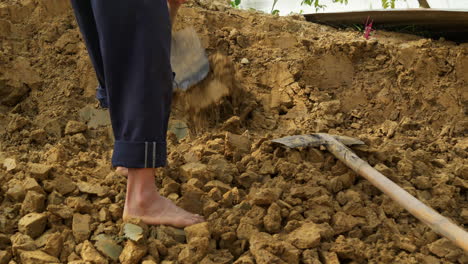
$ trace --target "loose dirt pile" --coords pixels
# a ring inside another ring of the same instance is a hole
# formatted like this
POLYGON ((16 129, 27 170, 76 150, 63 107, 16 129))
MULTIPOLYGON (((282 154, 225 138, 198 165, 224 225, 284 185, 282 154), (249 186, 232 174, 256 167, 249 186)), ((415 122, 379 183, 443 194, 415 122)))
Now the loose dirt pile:
POLYGON ((187 118, 183 105, 175 103, 172 122, 179 124, 169 136, 169 167, 158 170, 157 181, 162 193, 190 211, 203 214, 209 222, 181 230, 163 226, 148 227, 139 223, 125 224, 121 221, 126 179, 114 173, 110 167, 112 139, 106 112, 95 107, 94 93, 97 82, 67 0, 9 0, 0 2, 0 160, 1 198, 0 212, 0 263, 139 263, 245 263, 468 263, 467 255, 414 218, 367 182, 353 173, 326 151, 312 148, 289 150, 273 146, 268 140, 287 135, 323 132, 352 136, 365 140, 368 147, 356 149, 357 154, 408 191, 461 226, 468 224, 467 106, 468 98, 468 46, 393 33, 379 32, 378 37, 366 41, 359 32, 338 30, 306 22, 300 16, 278 17, 231 9, 222 4, 198 1, 189 8, 183 8, 176 29, 189 24, 197 29, 209 54, 219 53, 233 62, 236 74, 233 78, 238 94, 225 98, 216 106, 205 110, 203 126, 193 127, 197 120, 187 118), (192 133, 181 140, 187 129, 192 133))

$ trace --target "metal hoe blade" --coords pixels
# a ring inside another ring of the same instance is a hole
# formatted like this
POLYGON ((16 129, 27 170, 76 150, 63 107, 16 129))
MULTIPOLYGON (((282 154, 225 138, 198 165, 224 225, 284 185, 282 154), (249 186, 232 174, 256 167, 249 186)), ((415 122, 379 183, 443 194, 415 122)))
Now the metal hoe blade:
POLYGON ((175 73, 175 82, 173 90, 180 90, 185 91, 205 78, 210 70, 209 62, 204 49, 196 32, 193 28, 189 27, 177 32, 173 33, 172 37, 171 52, 171 62, 172 68, 175 73))
MULTIPOLYGON (((272 142, 286 146, 290 148, 305 147, 310 146, 314 147, 325 146, 328 144, 328 141, 322 138, 322 133, 318 133, 314 134, 306 135, 301 135, 289 136, 273 140, 272 142)), ((365 143, 360 140, 351 137, 335 135, 330 135, 334 138, 345 145, 364 145, 365 143)))

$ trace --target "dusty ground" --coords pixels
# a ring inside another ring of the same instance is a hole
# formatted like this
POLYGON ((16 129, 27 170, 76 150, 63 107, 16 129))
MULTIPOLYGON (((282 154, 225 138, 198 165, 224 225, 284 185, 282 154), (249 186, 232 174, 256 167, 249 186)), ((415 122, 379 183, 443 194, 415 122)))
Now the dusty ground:
POLYGON ((468 98, 468 46, 393 33, 379 32, 376 38, 365 40, 359 32, 338 30, 306 22, 298 16, 282 18, 228 8, 202 0, 183 10, 176 28, 189 24, 197 29, 209 53, 232 62, 235 74, 227 84, 236 94, 194 117, 186 118, 184 105, 179 102, 174 107, 170 145, 169 166, 158 172, 157 181, 163 193, 188 210, 203 214, 210 222, 182 230, 165 227, 142 227, 122 223, 121 218, 126 179, 113 173, 109 163, 112 141, 105 111, 96 108, 94 97, 96 80, 67 0, 5 0, 0 3, 0 155, 1 200, 0 213, 0 263, 137 263, 143 259, 147 263, 468 263, 467 255, 414 218, 367 182, 353 173, 325 151, 317 149, 286 150, 272 145, 268 140, 287 135, 323 132, 358 137, 368 144, 355 150, 364 159, 408 191, 461 226, 468 224, 467 106, 468 98))

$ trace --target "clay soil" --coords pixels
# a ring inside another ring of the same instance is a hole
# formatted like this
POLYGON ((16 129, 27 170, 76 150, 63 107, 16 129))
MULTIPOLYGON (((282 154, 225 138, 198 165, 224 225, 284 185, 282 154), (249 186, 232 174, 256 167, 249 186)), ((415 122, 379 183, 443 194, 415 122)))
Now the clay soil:
POLYGON ((281 136, 322 132, 357 137, 367 144, 354 150, 357 154, 410 193, 462 227, 468 224, 468 140, 466 136, 468 127, 468 45, 380 31, 368 41, 357 31, 336 29, 307 22, 300 16, 279 17, 233 9, 224 4, 210 1, 195 1, 182 8, 176 30, 191 25, 197 30, 214 66, 210 79, 232 94, 207 108, 186 112, 198 106, 179 100, 175 103, 169 136, 168 166, 157 171, 156 180, 162 194, 188 210, 204 215, 209 222, 181 230, 164 226, 126 225, 121 220, 127 178, 113 172, 110 163, 113 141, 106 110, 98 109, 94 96, 97 81, 67 0, 2 0, 0 4, 0 190, 0 263, 205 263, 468 263, 468 254, 434 232, 324 150, 319 148, 287 149, 272 144, 270 140, 281 136))

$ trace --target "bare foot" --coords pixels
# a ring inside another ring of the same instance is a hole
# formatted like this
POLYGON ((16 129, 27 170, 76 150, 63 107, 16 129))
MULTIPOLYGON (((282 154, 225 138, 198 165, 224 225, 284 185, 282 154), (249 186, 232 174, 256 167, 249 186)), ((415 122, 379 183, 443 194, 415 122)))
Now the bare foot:
POLYGON ((137 218, 150 225, 168 225, 176 227, 184 227, 203 222, 205 221, 202 216, 188 212, 177 206, 170 200, 164 197, 157 195, 160 197, 156 197, 152 200, 143 201, 138 204, 131 204, 131 202, 125 204, 124 210, 123 221, 133 218, 137 218))
POLYGON ((157 190, 154 178, 154 169, 128 169, 127 191, 124 209, 123 218, 124 221, 133 218, 137 218, 150 225, 160 225, 158 224, 170 225, 176 227, 184 227, 203 222, 205 220, 202 216, 188 212, 177 206, 170 200, 160 195, 157 190))
POLYGON ((128 168, 122 167, 120 167, 120 166, 116 168, 115 172, 120 175, 122 176, 126 176, 124 177, 128 176, 128 168))

